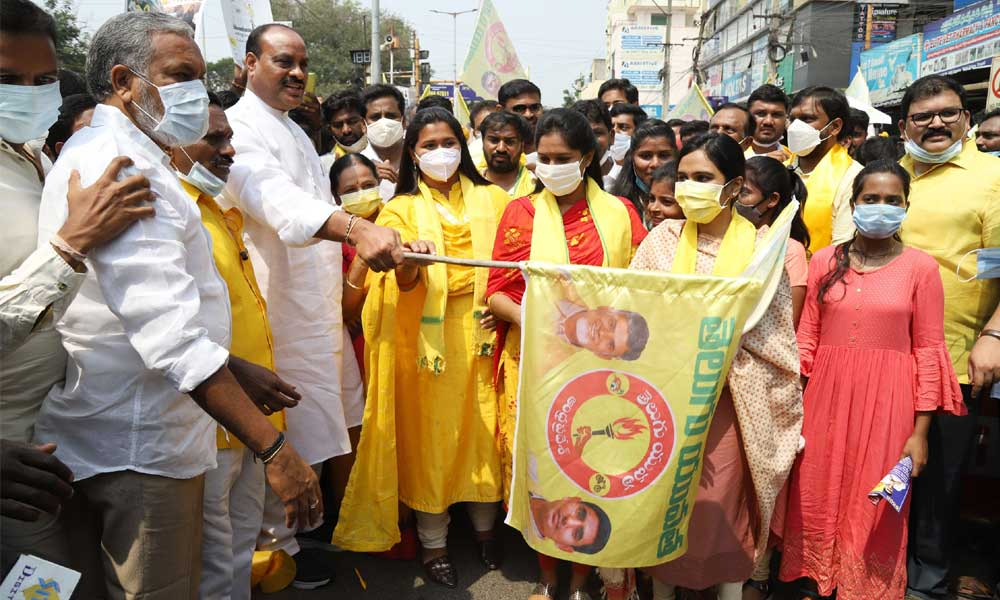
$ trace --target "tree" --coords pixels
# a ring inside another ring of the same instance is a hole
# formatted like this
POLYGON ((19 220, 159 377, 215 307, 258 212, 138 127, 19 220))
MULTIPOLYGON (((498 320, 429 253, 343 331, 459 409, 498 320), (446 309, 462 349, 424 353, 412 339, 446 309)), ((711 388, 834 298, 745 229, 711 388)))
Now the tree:
MULTIPOLYGON (((354 85, 364 78, 364 67, 351 64, 350 50, 371 48, 369 11, 353 0, 336 1, 326 0, 272 0, 272 12, 276 21, 291 21, 294 27, 304 38, 309 54, 310 70, 317 74, 317 94, 323 96, 342 88, 354 85)), ((401 47, 395 50, 395 67, 397 72, 410 70, 412 66, 412 30, 406 22, 395 15, 383 14, 381 18, 381 29, 384 37, 394 30, 401 47)), ((384 71, 388 71, 389 51, 383 51, 381 61, 384 71)), ((397 83, 409 84, 409 78, 396 77, 397 83)))
POLYGON ((563 90, 563 106, 567 108, 571 106, 580 99, 580 95, 586 84, 585 75, 581 73, 574 81, 571 87, 563 90))
POLYGON ((45 8, 55 20, 57 36, 56 49, 57 57, 61 68, 73 71, 81 75, 85 73, 86 58, 90 41, 89 36, 83 32, 77 21, 76 15, 69 0, 45 0, 45 8))
POLYGON ((224 58, 206 65, 206 86, 210 91, 219 92, 230 89, 230 85, 233 80, 235 61, 231 58, 224 58))

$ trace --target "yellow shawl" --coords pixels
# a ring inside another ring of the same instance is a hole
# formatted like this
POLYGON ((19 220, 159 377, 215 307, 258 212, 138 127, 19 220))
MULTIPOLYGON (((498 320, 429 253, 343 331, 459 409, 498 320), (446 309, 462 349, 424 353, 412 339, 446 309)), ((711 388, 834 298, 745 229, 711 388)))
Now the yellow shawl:
POLYGON ((833 218, 833 206, 842 180, 853 161, 846 148, 837 143, 831 148, 810 174, 806 182, 808 197, 801 212, 810 235, 810 252, 815 252, 832 244, 833 218))
MULTIPOLYGON (((723 238, 713 269, 713 275, 725 277, 734 277, 740 275, 750 262, 755 248, 757 233, 755 226, 733 209, 732 219, 723 238)), ((698 225, 688 220, 684 225, 679 238, 672 265, 672 272, 679 274, 694 274, 696 270, 696 263, 698 252, 698 225)))

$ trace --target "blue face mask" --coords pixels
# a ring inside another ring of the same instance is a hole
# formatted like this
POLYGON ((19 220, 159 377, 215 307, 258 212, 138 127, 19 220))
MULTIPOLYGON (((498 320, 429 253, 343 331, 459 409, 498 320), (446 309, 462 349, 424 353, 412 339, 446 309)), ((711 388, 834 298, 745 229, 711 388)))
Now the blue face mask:
POLYGON ((993 151, 988 151, 985 153, 996 157, 1000 157, 1000 150, 995 150, 993 151))
POLYGON ((645 183, 642 180, 637 174, 634 178, 636 186, 645 194, 650 194, 650 187, 645 183))
POLYGON ((59 90, 58 81, 50 84, 34 86, 6 84, 0 84, 0 137, 10 143, 19 144, 45 136, 48 129, 57 120, 62 99, 59 90))
POLYGON ((906 211, 903 207, 883 204, 857 204, 853 213, 853 221, 858 231, 865 237, 875 239, 887 239, 897 232, 906 216, 906 211))
POLYGON ((910 155, 915 160, 923 163, 934 164, 940 164, 948 162, 962 151, 963 147, 963 140, 961 138, 945 150, 938 153, 931 153, 923 148, 911 139, 907 139, 904 145, 906 153, 910 155))
POLYGON ((977 271, 975 276, 962 280, 963 282, 967 282, 977 279, 989 279, 1000 278, 1000 248, 995 247, 974 250, 964 255, 956 267, 956 273, 960 275, 961 267, 964 261, 970 254, 977 254, 977 271))

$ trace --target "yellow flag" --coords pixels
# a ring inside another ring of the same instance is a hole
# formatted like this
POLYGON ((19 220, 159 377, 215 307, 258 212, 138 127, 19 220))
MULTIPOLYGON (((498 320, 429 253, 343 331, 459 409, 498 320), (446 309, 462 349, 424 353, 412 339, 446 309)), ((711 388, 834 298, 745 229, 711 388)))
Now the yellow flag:
POLYGON ((508 36, 505 28, 491 0, 482 0, 478 13, 479 15, 476 27, 465 62, 461 79, 481 97, 495 99, 500 86, 513 79, 526 78, 525 72, 518 58, 512 42, 508 36))
POLYGON ((513 480, 507 523, 520 531, 536 551, 570 561, 604 567, 641 567, 665 563, 686 553, 687 528, 699 484, 704 446, 715 408, 743 331, 752 327, 774 294, 773 281, 780 278, 792 213, 798 208, 790 205, 756 249, 750 264, 742 276, 731 278, 530 263, 525 268, 528 283, 525 295, 513 480))
POLYGON ((709 120, 714 112, 699 87, 697 83, 694 83, 682 100, 669 112, 665 118, 667 120, 676 118, 688 121, 693 120, 709 120))

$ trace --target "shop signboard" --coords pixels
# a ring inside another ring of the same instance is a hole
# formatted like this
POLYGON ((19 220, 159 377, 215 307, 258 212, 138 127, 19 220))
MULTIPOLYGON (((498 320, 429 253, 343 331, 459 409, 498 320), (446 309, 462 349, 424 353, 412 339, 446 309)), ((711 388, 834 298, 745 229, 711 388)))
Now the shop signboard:
POLYGON ((993 57, 1000 54, 1000 0, 986 0, 969 6, 945 18, 928 24, 924 27, 921 66, 921 75, 946 74, 981 68, 989 68, 993 57))

